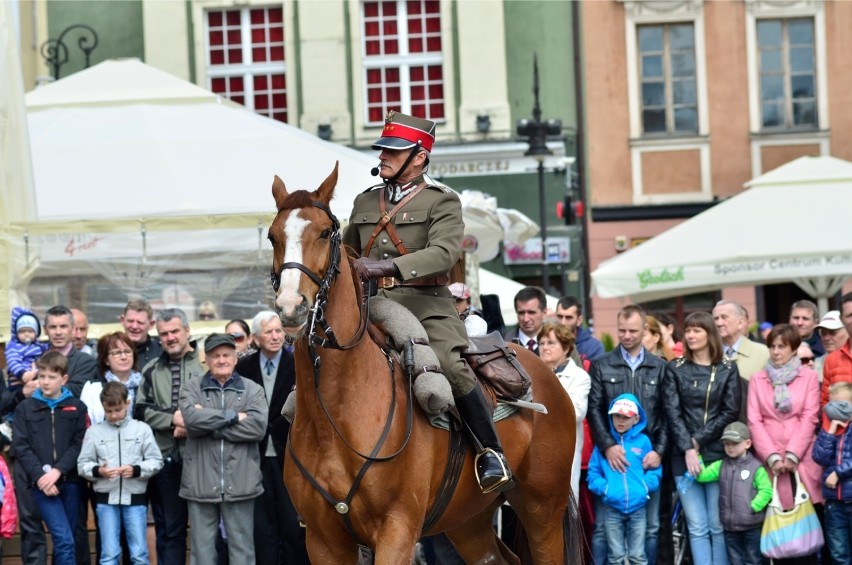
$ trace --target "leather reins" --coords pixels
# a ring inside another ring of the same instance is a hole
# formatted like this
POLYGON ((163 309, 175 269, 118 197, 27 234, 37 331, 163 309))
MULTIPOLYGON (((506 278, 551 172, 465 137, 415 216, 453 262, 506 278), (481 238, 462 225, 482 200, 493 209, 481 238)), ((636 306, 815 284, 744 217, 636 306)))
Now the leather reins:
POLYGON ((325 316, 329 290, 340 271, 341 249, 340 223, 328 206, 318 201, 312 201, 313 206, 325 212, 333 224, 330 242, 329 263, 325 274, 322 278, 303 264, 294 262, 285 262, 276 274, 274 268, 271 273, 271 284, 276 293, 280 287, 281 275, 285 269, 296 269, 304 273, 319 287, 308 320, 307 345, 313 372, 315 394, 326 418, 341 441, 354 453, 365 460, 344 500, 337 500, 311 475, 298 458, 288 436, 288 450, 296 466, 304 477, 341 516, 348 531, 356 542, 363 545, 354 528, 348 515, 350 504, 364 476, 372 463, 392 460, 404 450, 410 440, 413 426, 413 398, 412 383, 409 378, 405 438, 401 446, 393 454, 377 457, 390 433, 396 406, 396 390, 394 374, 394 359, 387 351, 382 350, 387 358, 391 383, 392 397, 384 427, 378 441, 369 454, 363 453, 357 449, 344 437, 325 404, 319 390, 320 382, 321 359, 315 346, 344 351, 354 348, 363 338, 369 318, 368 294, 362 286, 358 330, 346 344, 340 344, 325 316), (325 338, 316 334, 318 326, 325 338))

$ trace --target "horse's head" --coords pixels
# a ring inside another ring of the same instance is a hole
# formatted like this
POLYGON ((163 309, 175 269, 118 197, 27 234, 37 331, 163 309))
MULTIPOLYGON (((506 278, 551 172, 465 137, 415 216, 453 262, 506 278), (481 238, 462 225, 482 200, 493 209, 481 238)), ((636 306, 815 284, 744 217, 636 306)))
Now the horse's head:
POLYGON ((309 313, 315 298, 322 288, 330 285, 339 266, 341 249, 339 223, 328 207, 338 179, 338 164, 316 191, 299 190, 289 194, 282 179, 276 176, 273 183, 272 192, 278 212, 269 229, 268 236, 273 248, 272 284, 276 294, 275 306, 280 316, 286 333, 292 337, 300 337, 304 332, 309 313))

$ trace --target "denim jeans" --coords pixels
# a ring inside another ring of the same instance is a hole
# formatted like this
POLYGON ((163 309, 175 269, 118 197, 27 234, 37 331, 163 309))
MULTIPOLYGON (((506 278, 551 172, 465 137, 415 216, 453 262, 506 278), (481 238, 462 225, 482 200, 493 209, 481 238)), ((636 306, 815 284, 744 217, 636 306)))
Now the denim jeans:
MULTIPOLYGON (((658 537, 660 525, 660 508, 661 492, 658 490, 651 494, 645 509, 646 514, 645 553, 647 563, 652 564, 656 563, 658 537)), ((594 500, 595 523, 592 536, 591 550, 593 565, 603 565, 608 563, 607 538, 602 517, 607 509, 599 496, 593 494, 594 500)))
POLYGON ((608 550, 608 563, 612 565, 623 565, 625 557, 631 565, 644 565, 648 563, 645 556, 646 510, 642 508, 627 514, 605 505, 602 518, 606 535, 608 550))
POLYGON ((120 542, 120 533, 123 527, 126 533, 132 565, 147 565, 149 561, 146 535, 147 527, 147 505, 132 505, 126 506, 105 504, 99 503, 96 508, 101 541, 101 552, 100 565, 118 565, 121 561, 122 552, 120 542))
POLYGON ((53 565, 76 565, 74 534, 77 520, 80 494, 80 485, 75 482, 65 482, 56 484, 60 494, 56 496, 48 496, 36 487, 32 489, 33 497, 51 536, 53 543, 53 565))
POLYGON ((719 516, 719 482, 703 483, 694 482, 686 493, 679 495, 688 527, 690 546, 694 563, 699 564, 728 565, 728 559, 723 528, 719 516))
POLYGON ((760 548, 761 526, 743 531, 725 531, 724 536, 727 548, 728 558, 731 565, 761 565, 762 559, 760 548))
POLYGON ((833 563, 839 563, 848 564, 852 558, 852 512, 852 504, 840 501, 827 500, 825 504, 825 526, 824 530, 826 541, 833 563))

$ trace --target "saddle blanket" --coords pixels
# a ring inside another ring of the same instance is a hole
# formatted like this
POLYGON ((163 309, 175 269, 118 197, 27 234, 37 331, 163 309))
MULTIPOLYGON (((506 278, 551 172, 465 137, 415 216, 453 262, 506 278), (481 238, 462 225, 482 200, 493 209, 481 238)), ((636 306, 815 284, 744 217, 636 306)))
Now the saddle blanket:
MULTIPOLYGON (((497 422, 511 416, 521 409, 518 406, 505 404, 499 401, 493 412, 493 421, 497 422)), ((450 417, 447 411, 437 415, 429 415, 430 424, 434 427, 449 431, 450 417)), ((531 387, 528 391, 520 400, 531 402, 534 400, 531 387)))

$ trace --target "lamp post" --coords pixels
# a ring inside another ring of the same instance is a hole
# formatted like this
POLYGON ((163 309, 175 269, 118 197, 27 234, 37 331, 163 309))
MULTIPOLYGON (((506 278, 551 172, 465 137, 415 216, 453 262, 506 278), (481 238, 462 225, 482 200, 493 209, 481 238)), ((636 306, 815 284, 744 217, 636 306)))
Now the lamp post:
POLYGON ((54 80, 59 80, 61 68, 68 60, 69 56, 69 48, 63 40, 68 33, 78 29, 81 35, 77 40, 77 46, 83 52, 85 59, 85 68, 89 68, 91 54, 98 45, 98 36, 94 29, 87 25, 83 24, 74 24, 64 29, 56 39, 50 39, 44 42, 41 46, 40 51, 45 61, 51 68, 54 80))
POLYGON ((547 293, 549 286, 549 276, 547 246, 547 229, 544 172, 544 161, 546 157, 553 154, 546 144, 547 136, 560 136, 562 127, 561 120, 555 119, 542 120, 539 99, 539 83, 537 59, 538 55, 534 54, 533 75, 533 83, 534 103, 532 120, 524 119, 517 120, 516 131, 519 136, 528 138, 529 149, 525 152, 525 156, 532 156, 537 162, 541 242, 542 274, 542 287, 547 293))

